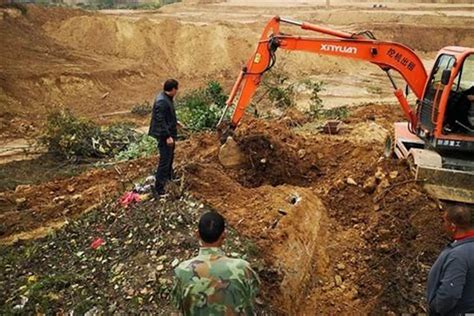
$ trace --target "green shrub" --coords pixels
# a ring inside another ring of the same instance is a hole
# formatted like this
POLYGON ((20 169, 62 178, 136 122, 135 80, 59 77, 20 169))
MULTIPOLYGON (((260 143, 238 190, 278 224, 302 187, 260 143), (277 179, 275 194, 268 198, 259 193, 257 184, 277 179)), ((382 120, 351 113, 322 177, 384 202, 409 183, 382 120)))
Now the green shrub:
POLYGON ((268 98, 274 107, 285 108, 291 107, 295 105, 295 88, 294 84, 288 84, 289 76, 287 72, 280 70, 275 69, 268 72, 264 77, 262 83, 264 93, 268 98))
POLYGON ((189 92, 176 101, 177 116, 190 131, 200 131, 215 128, 224 110, 227 97, 223 92, 221 85, 218 82, 212 81, 208 83, 207 87, 193 90, 189 92))
POLYGON ((137 133, 129 126, 124 124, 118 124, 103 128, 89 120, 75 117, 69 110, 53 111, 48 117, 45 129, 40 139, 43 144, 47 146, 49 152, 54 154, 61 158, 72 160, 79 160, 83 158, 97 158, 112 157, 127 147, 130 143, 135 141, 137 137, 137 133))
POLYGON ((308 79, 303 82, 303 83, 308 90, 310 90, 309 112, 312 116, 317 117, 318 117, 322 116, 324 111, 323 108, 323 104, 322 100, 319 95, 319 93, 324 90, 323 89, 324 84, 323 82, 315 81, 308 79))
POLYGON ((349 113, 347 106, 343 106, 329 109, 323 109, 323 102, 319 95, 320 95, 320 92, 324 90, 324 82, 319 81, 315 81, 308 79, 303 82, 306 88, 310 90, 309 112, 315 119, 343 119, 348 117, 349 113))

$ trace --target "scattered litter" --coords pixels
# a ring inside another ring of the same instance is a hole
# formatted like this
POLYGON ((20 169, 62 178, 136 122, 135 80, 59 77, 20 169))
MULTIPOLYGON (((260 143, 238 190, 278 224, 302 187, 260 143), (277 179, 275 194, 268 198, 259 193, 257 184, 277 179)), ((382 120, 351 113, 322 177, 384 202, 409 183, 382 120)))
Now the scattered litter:
POLYGON ((28 298, 28 297, 21 295, 20 297, 21 299, 20 304, 15 305, 13 308, 15 310, 20 310, 24 308, 29 299, 28 298))
POLYGON ((357 186, 357 182, 353 179, 354 178, 348 177, 346 181, 347 181, 348 184, 352 185, 357 186))
POLYGON ((104 243, 105 245, 105 241, 101 238, 99 238, 95 239, 91 244, 90 247, 95 250, 99 249, 104 243))
POLYGON ((176 267, 179 263, 179 259, 175 258, 172 262, 171 265, 173 268, 176 267))
POLYGON ((144 183, 140 184, 135 184, 134 187, 133 192, 140 193, 140 194, 147 193, 151 192, 155 184, 155 180, 156 181, 154 176, 150 176, 145 179, 144 183))
POLYGON ((83 315, 85 316, 93 316, 101 314, 98 308, 96 307, 94 307, 92 308, 83 315))
POLYGON ((137 192, 131 191, 123 194, 119 201, 122 206, 126 208, 127 206, 128 208, 129 204, 136 202, 140 202, 141 200, 140 196, 137 192))

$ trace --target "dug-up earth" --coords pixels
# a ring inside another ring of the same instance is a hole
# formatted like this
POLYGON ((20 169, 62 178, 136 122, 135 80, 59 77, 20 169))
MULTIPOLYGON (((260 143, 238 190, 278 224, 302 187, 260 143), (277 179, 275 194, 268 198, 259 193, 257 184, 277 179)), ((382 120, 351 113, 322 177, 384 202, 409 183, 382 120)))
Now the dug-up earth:
POLYGON ((152 173, 155 159, 139 160, 120 167, 120 174, 113 168, 93 171, 57 182, 53 181, 4 193, 2 197, 12 197, 14 202, 2 212, 2 242, 15 244, 2 247, 2 275, 0 280, 5 308, 65 311, 108 311, 111 304, 117 312, 143 311, 169 313, 169 295, 172 267, 195 252, 194 227, 198 214, 204 209, 212 208, 224 214, 235 233, 230 239, 228 252, 250 257, 263 281, 259 309, 270 314, 311 314, 316 310, 324 314, 411 313, 424 312, 424 287, 428 270, 446 239, 441 228, 441 212, 438 204, 413 179, 408 167, 403 162, 381 158, 386 130, 392 122, 402 118, 394 105, 369 105, 352 110, 340 135, 327 135, 308 129, 298 116, 288 115, 278 120, 265 121, 247 118, 234 137, 245 155, 245 163, 237 169, 226 169, 218 161, 218 136, 214 133, 197 134, 180 144, 177 154, 178 167, 184 179, 170 201, 148 201, 124 210, 114 199, 129 186, 129 181, 152 173), (90 243, 100 237, 106 242, 99 252, 91 250, 90 243), (36 237, 47 236, 37 241, 21 241, 30 238, 17 231, 31 231, 36 237), (54 227, 40 231, 36 229, 57 222, 61 228, 54 233, 54 227), (95 201, 94 193, 102 197, 95 201), (40 196, 49 197, 38 202, 40 196))
MULTIPOLYGON (((300 315, 327 314, 394 314, 426 312, 424 295, 427 272, 447 239, 441 228, 441 207, 414 180, 405 162, 381 158, 385 136, 393 123, 403 119, 400 109, 386 100, 394 101, 385 79, 376 66, 306 54, 279 52, 278 63, 290 72, 293 81, 319 75, 327 84, 321 96, 326 105, 361 105, 351 108, 340 135, 320 134, 317 122, 308 122, 295 112, 268 121, 247 116, 234 137, 245 158, 240 168, 225 169, 218 160, 219 140, 215 132, 196 134, 179 144, 176 157, 183 181, 168 201, 147 200, 125 209, 116 200, 137 181, 153 173, 156 157, 85 170, 75 170, 73 176, 64 172, 57 178, 42 174, 39 181, 2 190, 0 198, 0 313, 122 313, 143 312, 169 314, 172 310, 169 299, 172 267, 195 253, 197 244, 194 238, 195 223, 202 210, 212 208, 224 214, 233 230, 225 250, 232 256, 247 256, 263 280, 258 307, 263 313, 300 315), (98 248, 90 247, 98 241, 105 243, 98 248)), ((228 91, 240 68, 253 50, 265 21, 277 14, 349 31, 372 30, 377 38, 401 42, 413 47, 429 67, 439 48, 449 45, 474 46, 472 4, 440 5, 390 4, 375 11, 368 3, 337 4, 330 9, 315 1, 262 1, 258 6, 244 0, 226 1, 191 1, 165 7, 155 11, 116 11, 92 12, 71 9, 28 6, 26 11, 0 8, 0 139, 2 144, 25 144, 37 136, 48 112, 57 107, 70 107, 74 113, 107 124, 107 113, 128 110, 135 104, 152 99, 164 79, 176 76, 184 90, 201 86, 210 79, 219 80, 228 91)), ((48 165, 39 158, 21 164, 46 171, 48 165)), ((18 164, 10 164, 5 174, 14 174, 18 164)), ((115 120, 130 120, 126 114, 115 120)))

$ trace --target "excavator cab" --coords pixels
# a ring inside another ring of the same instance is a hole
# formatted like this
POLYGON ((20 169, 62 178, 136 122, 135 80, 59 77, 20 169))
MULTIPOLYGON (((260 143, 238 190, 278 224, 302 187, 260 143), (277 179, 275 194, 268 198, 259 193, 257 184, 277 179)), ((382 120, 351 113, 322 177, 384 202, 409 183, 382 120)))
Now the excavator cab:
POLYGON ((430 142, 433 147, 443 151, 453 151, 472 152, 474 148, 474 54, 471 49, 465 49, 458 47, 449 47, 442 50, 435 62, 431 75, 426 85, 424 94, 418 110, 418 136, 430 142))
MULTIPOLYGON (((474 177, 474 162, 472 158, 474 148, 474 50, 460 47, 446 47, 439 53, 425 88, 424 93, 417 110, 418 122, 416 133, 420 140, 418 141, 413 137, 404 137, 417 145, 396 156, 410 159, 416 167, 416 178, 423 181, 427 189, 440 199, 474 203, 473 181, 474 177)), ((401 123, 395 123, 395 136, 403 140, 404 132, 401 123)), ((399 147, 408 148, 404 144, 399 147)))
POLYGON ((465 59, 451 86, 451 91, 448 99, 443 126, 443 134, 461 134, 474 136, 474 54, 470 54, 465 59))

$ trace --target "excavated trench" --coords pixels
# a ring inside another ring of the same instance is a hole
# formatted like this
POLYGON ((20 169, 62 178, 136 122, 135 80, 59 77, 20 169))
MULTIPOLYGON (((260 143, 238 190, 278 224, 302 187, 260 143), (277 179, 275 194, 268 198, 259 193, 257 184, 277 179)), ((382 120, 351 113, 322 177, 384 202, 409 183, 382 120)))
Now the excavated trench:
POLYGON ((376 117, 376 122, 385 126, 385 118, 392 114, 390 108, 373 106, 359 111, 361 117, 353 117, 349 127, 340 136, 307 135, 296 132, 280 121, 251 120, 244 122, 235 135, 235 140, 243 154, 245 163, 237 168, 225 168, 219 163, 215 136, 209 136, 187 150, 194 159, 184 166, 190 190, 199 198, 225 215, 231 225, 255 241, 267 263, 275 273, 263 276, 263 296, 268 298, 275 311, 285 314, 310 314, 316 310, 329 314, 358 312, 365 315, 385 310, 397 313, 423 311, 424 285, 427 269, 431 265, 444 238, 439 232, 438 206, 416 183, 410 182, 411 176, 408 166, 395 160, 380 160, 383 146, 379 140, 380 124, 377 129, 374 122, 364 122, 367 116, 376 117), (399 297, 416 297, 417 304, 401 301, 399 297), (386 112, 383 119, 378 116, 386 112))

